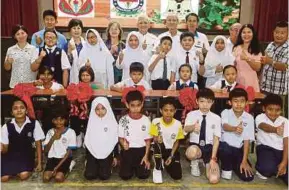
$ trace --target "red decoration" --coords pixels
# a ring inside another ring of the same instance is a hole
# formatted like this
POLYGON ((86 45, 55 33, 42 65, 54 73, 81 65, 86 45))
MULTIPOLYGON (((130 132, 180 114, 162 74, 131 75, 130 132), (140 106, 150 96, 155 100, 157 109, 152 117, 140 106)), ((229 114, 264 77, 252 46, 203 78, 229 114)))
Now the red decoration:
POLYGON ((192 110, 197 108, 198 107, 196 101, 196 95, 198 91, 198 90, 190 88, 185 88, 179 91, 180 94, 179 97, 179 101, 184 107, 184 109, 182 113, 182 122, 183 124, 187 113, 192 110))
POLYGON ((70 84, 69 85, 66 90, 67 90, 67 99, 70 101, 75 101, 77 99, 78 95, 78 88, 77 84, 72 83, 70 84))
POLYGON ((93 95, 93 91, 90 85, 87 83, 80 82, 78 85, 78 92, 79 90, 78 98, 78 102, 83 103, 88 101, 88 99, 89 101, 92 95, 93 95))
POLYGON ((144 86, 140 85, 135 86, 137 87, 130 87, 124 88, 123 92, 122 93, 122 100, 120 100, 124 103, 126 103, 126 97, 129 92, 133 91, 137 91, 141 92, 141 93, 144 99, 145 97, 145 96, 143 92, 145 91, 145 90, 144 86))
POLYGON ((14 87, 13 92, 14 95, 22 99, 27 105, 28 116, 33 119, 36 119, 35 113, 34 111, 33 104, 30 97, 36 93, 37 89, 33 84, 29 83, 22 83, 18 84, 14 87))

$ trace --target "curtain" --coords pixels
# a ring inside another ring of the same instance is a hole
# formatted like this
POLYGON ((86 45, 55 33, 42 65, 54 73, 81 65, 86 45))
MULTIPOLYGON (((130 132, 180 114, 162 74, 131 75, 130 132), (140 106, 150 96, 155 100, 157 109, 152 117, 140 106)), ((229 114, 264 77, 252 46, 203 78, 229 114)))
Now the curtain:
POLYGON ((38 24, 38 4, 37 0, 2 0, 1 3, 1 16, 2 14, 1 21, 2 25, 1 30, 1 36, 11 36, 12 27, 17 24, 19 24, 23 25, 28 29, 29 35, 31 35, 39 29, 38 24))
POLYGON ((258 37, 260 41, 267 42, 273 41, 273 31, 275 26, 278 21, 285 20, 288 22, 288 0, 256 0, 255 3, 254 23, 254 27, 257 31, 258 37))

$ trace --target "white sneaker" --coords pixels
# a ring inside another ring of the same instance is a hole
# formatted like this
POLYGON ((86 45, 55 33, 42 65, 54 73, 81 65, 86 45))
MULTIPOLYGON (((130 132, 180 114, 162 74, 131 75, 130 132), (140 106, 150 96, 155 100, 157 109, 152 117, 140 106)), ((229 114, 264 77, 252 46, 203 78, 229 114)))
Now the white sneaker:
POLYGON ((222 170, 221 175, 222 178, 225 179, 229 180, 232 179, 232 171, 226 171, 222 170))
POLYGON ((157 184, 163 183, 162 175, 162 171, 160 170, 158 170, 154 168, 153 171, 153 182, 157 184))
POLYGON ((200 176, 201 175, 199 165, 199 160, 192 160, 191 163, 190 167, 191 165, 191 175, 195 176, 196 177, 200 176))
POLYGON ((267 180, 268 178, 264 176, 257 171, 256 170, 256 174, 260 179, 267 180))
POLYGON ((73 160, 72 160, 69 167, 69 171, 71 172, 74 167, 76 164, 77 163, 73 160))
POLYGON ((76 143, 78 148, 82 147, 83 140, 83 136, 81 132, 76 138, 76 143))

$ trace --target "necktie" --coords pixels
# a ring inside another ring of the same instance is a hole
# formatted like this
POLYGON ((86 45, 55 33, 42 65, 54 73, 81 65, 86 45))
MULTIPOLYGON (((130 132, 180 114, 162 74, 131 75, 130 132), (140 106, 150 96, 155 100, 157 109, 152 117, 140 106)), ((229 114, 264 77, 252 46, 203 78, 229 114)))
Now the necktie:
POLYGON ((48 55, 50 62, 50 66, 49 66, 54 73, 55 68, 54 57, 52 50, 53 49, 48 48, 49 54, 48 55))
POLYGON ((231 92, 230 91, 232 87, 233 86, 227 86, 227 92, 231 92))
POLYGON ((201 123, 201 127, 200 131, 199 142, 200 146, 205 146, 206 142, 206 115, 203 115, 203 119, 201 123))
POLYGON ((184 83, 180 86, 182 86, 182 89, 187 87, 189 86, 185 83, 184 83))
POLYGON ((189 52, 186 52, 187 56, 186 54, 186 64, 189 64, 189 52))
POLYGON ((165 80, 167 80, 167 64, 166 57, 164 57, 163 61, 164 65, 163 70, 163 75, 162 79, 165 80))

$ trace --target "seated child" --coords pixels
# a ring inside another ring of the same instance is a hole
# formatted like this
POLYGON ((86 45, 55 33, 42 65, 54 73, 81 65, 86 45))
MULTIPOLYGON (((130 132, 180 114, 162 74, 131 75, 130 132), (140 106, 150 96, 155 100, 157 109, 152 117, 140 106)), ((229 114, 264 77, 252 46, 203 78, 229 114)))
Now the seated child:
POLYGON ((238 85, 240 85, 236 82, 237 74, 237 70, 235 66, 233 65, 228 65, 224 67, 223 72, 223 76, 224 78, 219 80, 216 82, 211 86, 209 88, 215 92, 219 92, 226 93, 231 91, 238 85))
MULTIPOLYGON (((161 109, 160 111, 163 117, 159 118, 155 118, 152 123, 150 130, 150 135, 154 136, 154 158, 155 164, 154 175, 156 170, 160 171, 163 170, 163 166, 162 161, 164 161, 164 166, 168 173, 173 179, 177 180, 182 178, 182 170, 180 160, 180 154, 178 150, 179 140, 184 138, 181 122, 173 118, 176 112, 175 99, 170 97, 168 98, 164 98, 161 102, 161 109)), ((154 180, 155 184, 159 182, 154 180)))
POLYGON ((198 89, 198 85, 194 82, 191 79, 192 71, 192 67, 188 64, 184 64, 179 67, 179 73, 180 79, 178 81, 174 82, 169 86, 168 90, 180 90, 186 87, 188 87, 198 89))
POLYGON ((51 178, 55 178, 56 182, 62 182, 65 180, 65 176, 68 172, 72 159, 72 150, 76 148, 76 136, 74 130, 67 127, 68 116, 66 110, 63 109, 53 110, 53 116, 52 122, 55 128, 50 129, 47 134, 44 143, 44 153, 48 153, 48 157, 45 169, 43 175, 43 182, 50 182, 51 178))
POLYGON ((49 89, 53 90, 53 92, 57 91, 65 88, 60 84, 58 83, 53 81, 53 76, 54 76, 53 72, 50 67, 46 66, 43 66, 42 68, 41 66, 38 72, 38 80, 34 82, 34 84, 37 88, 42 89, 49 89))
POLYGON ((65 87, 67 87, 68 83, 69 74, 69 70, 71 67, 67 55, 64 50, 61 49, 57 47, 57 35, 55 31, 53 30, 47 30, 44 32, 44 36, 45 46, 39 49, 39 58, 36 60, 35 67, 33 67, 33 71, 38 71, 39 67, 46 66, 50 68, 53 72, 53 79, 57 82, 61 84, 65 87))
POLYGON ((112 110, 109 102, 107 98, 103 97, 98 97, 93 100, 90 113, 84 142, 87 149, 86 152, 86 162, 85 166, 84 177, 89 180, 95 179, 98 177, 102 180, 107 180, 111 175, 112 167, 117 165, 117 161, 116 157, 118 154, 118 124, 116 120, 112 110))
POLYGON ((142 86, 147 90, 151 90, 151 88, 147 81, 143 79, 144 73, 144 67, 142 63, 138 62, 133 62, 130 66, 130 78, 128 78, 116 84, 112 85, 110 89, 113 91, 122 92, 124 88, 134 86, 142 86))
POLYGON ((102 84, 105 89, 108 89, 113 83, 114 85, 114 80, 113 65, 114 59, 110 52, 107 48, 100 35, 97 31, 93 29, 89 29, 86 33, 86 43, 83 44, 83 48, 79 55, 79 62, 80 67, 85 66, 89 66, 93 69, 94 75, 94 81, 99 84, 102 84))
POLYGON ((200 159, 203 159, 203 161, 206 165, 206 175, 210 183, 214 184, 219 182, 220 175, 217 157, 217 153, 219 145, 219 139, 221 136, 221 118, 217 115, 211 112, 210 110, 214 102, 215 97, 213 91, 207 88, 205 88, 198 91, 196 96, 199 109, 194 111, 189 112, 186 118, 185 123, 184 131, 190 134, 190 144, 191 146, 187 149, 186 154, 187 158, 191 161, 191 174, 194 176, 201 176, 199 165, 200 159))
POLYGON ((152 137, 149 134, 149 128, 151 124, 149 118, 142 114, 142 110, 144 102, 144 98, 142 93, 136 89, 132 91, 128 92, 125 98, 126 102, 125 104, 129 111, 129 113, 122 117, 119 122, 118 134, 119 138, 119 142, 121 146, 120 159, 120 170, 119 175, 123 180, 127 180, 132 178, 134 174, 140 179, 146 179, 149 177, 150 171, 149 153, 151 140, 152 137))
POLYGON ((103 84, 94 82, 95 75, 93 69, 89 66, 84 66, 80 68, 78 76, 78 80, 81 82, 85 83, 89 83, 91 87, 93 90, 102 89, 104 88, 103 84))
POLYGON ((220 36, 216 36, 212 43, 210 48, 206 56, 204 67, 205 65, 205 70, 204 77, 206 77, 206 87, 209 87, 222 78, 223 68, 228 65, 233 65, 235 59, 231 52, 233 51, 229 49, 229 48, 227 44, 227 39, 223 36, 218 35, 220 36))
POLYGON ((40 125, 38 121, 31 119, 26 116, 27 111, 27 107, 26 102, 16 97, 12 104, 12 115, 14 118, 3 126, 1 130, 1 181, 6 182, 13 176, 18 176, 22 180, 27 180, 30 176, 34 169, 35 165, 35 150, 33 146, 34 141, 36 145, 37 156, 37 160, 36 171, 42 171, 41 159, 42 151, 41 140, 45 138, 44 134, 40 125))
POLYGON ((256 117, 257 135, 257 143, 256 152, 257 156, 256 171, 257 171, 256 175, 262 179, 266 179, 273 176, 280 177, 288 186, 288 119, 281 116, 282 108, 282 99, 279 95, 269 94, 263 101, 263 109, 265 113, 260 114, 256 117))
POLYGON ((175 65, 176 65, 174 56, 168 55, 168 53, 172 47, 172 41, 171 37, 167 36, 165 36, 161 38, 160 43, 160 50, 159 54, 156 54, 152 56, 148 64, 148 69, 151 74, 152 89, 156 90, 167 90, 171 83, 175 81, 175 65))
POLYGON ((248 100, 248 96, 245 90, 240 88, 236 88, 230 92, 229 97, 229 104, 233 107, 230 109, 226 109, 221 113, 222 125, 222 133, 221 140, 219 148, 219 155, 221 162, 221 166, 222 172, 221 177, 225 179, 232 179, 232 171, 234 171, 239 178, 243 181, 252 181, 254 178, 251 165, 248 159, 250 141, 254 141, 255 138, 254 133, 254 120, 253 116, 244 111, 248 100))

